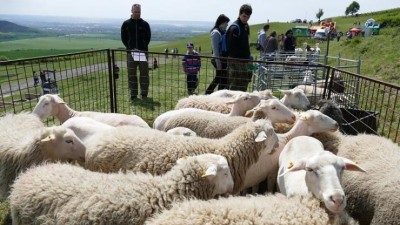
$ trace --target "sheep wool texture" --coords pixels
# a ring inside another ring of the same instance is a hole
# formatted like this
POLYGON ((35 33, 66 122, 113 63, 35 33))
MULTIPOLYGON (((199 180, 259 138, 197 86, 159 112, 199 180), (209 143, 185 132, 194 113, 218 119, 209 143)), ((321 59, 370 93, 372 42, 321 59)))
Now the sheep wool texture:
POLYGON ((180 99, 177 104, 176 103, 175 109, 188 108, 196 108, 205 110, 210 111, 220 112, 221 113, 228 114, 230 113, 232 108, 232 104, 227 104, 225 103, 231 100, 230 98, 219 97, 207 96, 199 96, 193 95, 186 98, 180 99))
POLYGON ((318 200, 310 196, 302 197, 296 196, 291 198, 287 198, 279 193, 275 195, 230 197, 223 199, 215 199, 206 201, 194 200, 187 201, 174 204, 170 210, 167 210, 155 215, 146 221, 145 225, 202 225, 207 224, 230 225, 241 225, 245 224, 258 225, 309 225, 314 224, 319 225, 330 224, 358 224, 352 218, 344 216, 340 223, 335 219, 331 219, 330 217, 320 205, 318 200))
POLYGON ((148 172, 155 175, 163 174, 170 170, 175 164, 177 159, 187 156, 209 153, 219 154, 227 158, 235 184, 234 191, 239 189, 243 182, 247 169, 258 160, 260 151, 271 150, 278 139, 273 130, 272 126, 268 120, 259 120, 255 122, 249 122, 240 126, 231 133, 220 139, 210 139, 198 137, 185 137, 168 134, 157 130, 134 127, 122 127, 116 128, 112 135, 108 132, 103 133, 96 138, 92 137, 91 142, 87 145, 86 158, 85 164, 86 168, 94 171, 111 172, 131 170, 135 171, 148 172), (267 140, 260 142, 255 141, 258 134, 265 129, 268 128, 266 132, 267 140))
POLYGON ((400 191, 399 187, 400 181, 400 147, 387 138, 374 135, 364 134, 360 134, 356 136, 343 136, 339 139, 340 143, 338 150, 338 155, 345 157, 359 163, 362 168, 366 170, 366 173, 344 173, 342 179, 343 187, 347 197, 347 209, 351 216, 357 220, 362 224, 382 225, 383 224, 400 224, 400 191))
POLYGON ((135 173, 130 172, 107 174, 89 171, 77 166, 57 163, 39 166, 30 169, 17 178, 11 191, 10 200, 12 220, 14 225, 49 224, 66 224, 70 225, 91 224, 133 224, 137 225, 143 224, 146 219, 153 214, 170 207, 173 202, 181 201, 188 198, 197 198, 206 200, 212 198, 214 187, 207 179, 202 177, 206 165, 193 158, 181 164, 162 176, 153 176, 149 174, 135 173))
POLYGON ((198 136, 208 138, 214 138, 212 139, 220 138, 226 135, 242 124, 243 124, 252 120, 246 117, 238 116, 221 116, 221 114, 209 112, 210 111, 200 111, 195 113, 189 112, 185 112, 175 116, 173 116, 166 122, 164 130, 168 130, 177 127, 186 127, 194 131, 198 136))
POLYGON ((21 113, 19 114, 8 114, 0 119, 0 165, 0 198, 8 197, 9 187, 19 173, 30 166, 43 161, 43 157, 40 153, 37 142, 39 142, 41 137, 41 132, 44 126, 38 117, 29 113, 21 113))

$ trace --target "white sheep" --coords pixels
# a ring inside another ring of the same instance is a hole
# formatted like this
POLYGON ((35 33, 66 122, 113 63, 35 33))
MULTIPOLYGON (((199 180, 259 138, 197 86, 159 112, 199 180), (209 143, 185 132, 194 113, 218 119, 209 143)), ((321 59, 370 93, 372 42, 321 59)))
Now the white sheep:
MULTIPOLYGON (((313 85, 299 85, 295 87, 295 88, 303 90, 309 101, 311 105, 315 105, 322 99, 323 95, 325 89, 323 88, 317 87, 313 85)), ((326 95, 328 92, 329 91, 326 91, 326 95)))
POLYGON ((315 133, 326 132, 330 131, 331 132, 338 130, 338 125, 336 121, 316 110, 308 110, 308 111, 301 113, 298 120, 297 120, 292 128, 287 132, 283 134, 278 134, 279 140, 279 147, 274 150, 271 155, 266 153, 267 152, 262 152, 258 161, 249 168, 246 174, 243 189, 255 186, 266 179, 267 179, 268 191, 273 192, 275 189, 276 182, 279 165, 279 156, 283 149, 286 144, 293 138, 299 136, 309 136, 315 133))
POLYGON ((226 135, 242 124, 259 119, 267 118, 273 123, 294 123, 296 119, 294 113, 285 106, 277 99, 271 99, 267 100, 262 100, 253 110, 254 113, 252 118, 248 118, 240 116, 229 116, 216 112, 201 110, 194 111, 189 109, 180 109, 164 123, 164 131, 176 127, 186 127, 194 131, 199 137, 214 138, 220 138, 226 135))
POLYGON ((188 128, 184 127, 174 127, 176 128, 169 129, 167 132, 167 133, 175 135, 190 136, 197 136, 197 134, 192 130, 188 128))
MULTIPOLYGON (((209 96, 218 97, 222 97, 233 98, 238 95, 244 93, 249 93, 247 92, 239 91, 223 89, 224 90, 219 90, 210 94, 209 95, 209 96)), ((262 100, 275 99, 277 98, 275 97, 274 97, 271 90, 264 90, 262 91, 254 91, 251 93, 258 95, 259 95, 262 100)))
POLYGON ((320 205, 320 201, 311 196, 303 197, 299 196, 288 198, 280 194, 275 195, 241 196, 208 200, 209 201, 195 200, 195 199, 182 202, 174 203, 171 208, 153 216, 146 221, 145 225, 204 225, 204 224, 249 225, 309 225, 313 224, 318 225, 329 225, 327 224, 341 225, 345 224, 350 225, 354 225, 358 223, 346 215, 340 215, 343 217, 331 217, 320 205))
POLYGON ((269 154, 278 144, 278 139, 269 120, 258 120, 255 122, 249 122, 240 126, 229 134, 219 139, 212 139, 197 137, 188 137, 171 135, 161 131, 136 127, 117 127, 112 133, 108 132, 104 132, 100 135, 96 135, 87 146, 87 151, 85 164, 86 168, 96 171, 111 172, 130 170, 145 172, 149 172, 156 175, 165 173, 174 165, 177 159, 187 155, 195 155, 207 153, 219 154, 225 156, 228 160, 235 182, 235 190, 239 189, 242 184, 244 176, 248 167, 257 161, 261 150, 269 154))
POLYGON ((85 143, 96 133, 102 131, 111 131, 114 127, 104 123, 95 120, 89 117, 72 117, 63 123, 61 126, 73 130, 74 132, 80 140, 84 143, 85 143))
POLYGON ((301 195, 306 196, 311 192, 315 197, 324 202, 325 207, 334 214, 338 214, 342 212, 346 206, 346 197, 340 182, 342 173, 345 170, 361 171, 366 172, 351 160, 341 157, 339 157, 328 151, 324 151, 324 147, 320 141, 312 137, 304 136, 299 136, 291 140, 286 144, 279 157, 278 187, 281 193, 287 196, 301 195))
POLYGON ((248 93, 241 93, 243 94, 236 95, 234 99, 222 97, 215 97, 206 95, 200 96, 191 96, 179 100, 174 109, 189 108, 196 108, 205 110, 218 112, 231 115, 232 116, 242 116, 249 110, 255 107, 260 102, 261 98, 258 94, 248 93))
POLYGON ((149 174, 135 173, 130 172, 124 173, 105 174, 86 170, 80 167, 64 164, 48 164, 33 168, 22 174, 14 183, 10 197, 10 202, 13 225, 48 224, 67 224, 71 225, 88 224, 143 224, 145 220, 153 214, 170 207, 172 203, 184 200, 188 198, 210 199, 217 195, 231 192, 233 187, 233 181, 226 158, 212 154, 204 154, 183 159, 179 159, 176 166, 163 176, 153 176, 149 174))
POLYGON ((187 98, 181 99, 180 102, 185 105, 190 104, 197 105, 194 107, 183 107, 178 109, 172 110, 165 112, 160 115, 155 119, 153 124, 153 128, 159 130, 165 130, 165 124, 170 118, 175 116, 183 112, 190 112, 194 113, 201 112, 200 110, 203 110, 219 112, 229 116, 241 116, 245 115, 246 111, 253 108, 260 102, 260 98, 254 94, 244 93, 236 95, 233 99, 221 97, 199 96, 192 95, 187 98), (229 114, 225 114, 225 110, 229 110, 229 114), (232 108, 231 108, 227 105, 232 105, 232 108))
POLYGON ((295 88, 294 89, 286 90, 281 90, 279 91, 285 95, 279 100, 284 104, 284 105, 290 108, 302 110, 307 110, 310 104, 310 103, 308 99, 303 90, 295 88))
POLYGON ((52 94, 47 94, 42 96, 41 96, 33 111, 34 114, 38 115, 40 119, 44 119, 50 116, 54 116, 62 123, 63 123, 70 118, 77 116, 85 117, 89 117, 95 120, 108 124, 112 126, 119 126, 128 125, 149 128, 149 126, 143 119, 138 116, 134 115, 130 115, 115 113, 108 113, 88 111, 76 111, 70 108, 58 95, 52 94))
POLYGON ((296 48, 295 50, 295 52, 296 50, 295 55, 289 56, 286 57, 285 61, 288 63, 295 63, 300 62, 298 63, 308 62, 308 61, 307 57, 301 56, 299 55, 304 55, 304 51, 300 48, 296 48))
POLYGON ((20 172, 24 171, 28 168, 46 161, 64 161, 77 160, 83 163, 85 154, 85 147, 72 130, 58 126, 52 127, 45 127, 36 115, 24 113, 18 114, 8 114, 0 119, 0 172, 0 197, 8 197, 9 187, 20 172))
POLYGON ((382 224, 397 224, 400 220, 400 190, 398 187, 400 183, 399 167, 400 161, 400 146, 387 138, 369 134, 359 134, 355 136, 349 135, 343 135, 338 133, 316 137, 323 143, 325 148, 337 153, 338 156, 343 156, 356 162, 369 173, 364 174, 345 173, 342 178, 342 182, 347 198, 347 210, 351 216, 360 222, 360 224, 371 224, 375 225, 382 224))

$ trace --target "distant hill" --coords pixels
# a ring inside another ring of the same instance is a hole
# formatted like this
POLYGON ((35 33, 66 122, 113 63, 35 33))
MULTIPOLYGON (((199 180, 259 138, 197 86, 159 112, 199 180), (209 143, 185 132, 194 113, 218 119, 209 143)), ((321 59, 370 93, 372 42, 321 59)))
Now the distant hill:
POLYGON ((0 32, 4 32, 23 33, 38 33, 40 32, 36 30, 28 27, 23 26, 7 21, 3 20, 0 20, 0 32))

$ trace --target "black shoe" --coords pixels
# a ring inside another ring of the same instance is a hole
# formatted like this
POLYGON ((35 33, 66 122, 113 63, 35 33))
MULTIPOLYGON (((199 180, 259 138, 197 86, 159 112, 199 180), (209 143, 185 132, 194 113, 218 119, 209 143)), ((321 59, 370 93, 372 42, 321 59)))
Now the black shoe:
POLYGON ((131 96, 131 99, 132 101, 137 99, 137 96, 131 96))

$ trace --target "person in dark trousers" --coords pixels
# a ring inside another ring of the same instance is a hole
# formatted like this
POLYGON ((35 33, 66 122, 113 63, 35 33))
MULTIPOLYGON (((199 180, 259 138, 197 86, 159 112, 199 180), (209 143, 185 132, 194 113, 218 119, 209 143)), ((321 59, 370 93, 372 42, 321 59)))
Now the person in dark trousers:
POLYGON ((214 58, 211 61, 213 65, 216 70, 216 74, 213 80, 210 84, 206 90, 205 94, 211 94, 218 85, 218 90, 227 89, 229 88, 228 84, 227 63, 226 59, 221 59, 218 57, 227 57, 221 50, 221 40, 222 36, 226 31, 226 29, 230 20, 226 15, 222 14, 218 16, 218 17, 213 28, 212 28, 210 33, 211 41, 212 54, 214 58))
MULTIPOLYGON (((121 39, 123 43, 127 50, 133 50, 148 51, 148 46, 150 42, 151 38, 151 30, 149 25, 146 21, 141 18, 141 4, 133 4, 131 11, 131 18, 123 22, 121 29, 121 39)), ((136 99, 138 94, 138 86, 137 67, 139 67, 140 75, 140 79, 139 79, 141 95, 142 98, 147 98, 149 85, 149 75, 147 53, 145 60, 139 59, 138 61, 134 61, 132 54, 135 54, 132 52, 128 52, 128 79, 131 97, 131 101, 132 100, 136 99)))
POLYGON ((157 69, 158 67, 158 62, 156 58, 154 58, 153 61, 153 69, 157 69))
POLYGON ((228 57, 229 57, 228 64, 228 75, 229 89, 232 90, 247 91, 247 87, 251 80, 248 75, 247 67, 250 57, 250 50, 249 39, 250 29, 248 23, 247 23, 252 13, 252 8, 249 4, 245 4, 240 7, 238 20, 232 22, 237 25, 232 25, 228 28, 226 37, 227 35, 228 57))
POLYGON ((189 95, 193 95, 196 88, 197 88, 198 84, 198 74, 200 70, 201 64, 201 60, 199 54, 199 53, 194 50, 194 44, 190 42, 191 43, 187 43, 187 52, 185 56, 183 56, 182 61, 183 69, 186 75, 187 87, 188 93, 189 95))
POLYGON ((45 83, 46 83, 46 76, 44 71, 40 71, 40 73, 39 74, 42 85, 45 83))
POLYGON ((285 35, 284 44, 284 50, 286 54, 293 54, 295 53, 295 49, 296 45, 292 30, 288 30, 285 35))
POLYGON ((34 87, 38 86, 39 82, 39 77, 36 72, 37 71, 33 71, 34 86, 36 86, 34 87))

